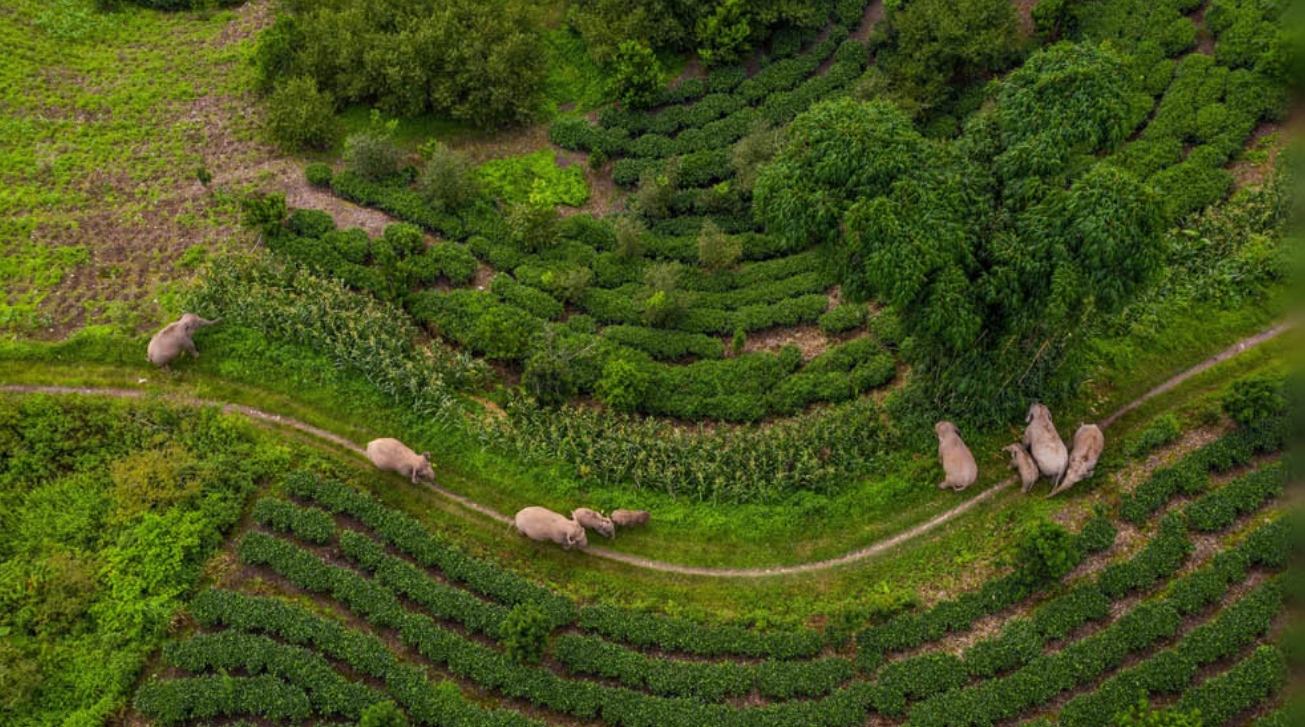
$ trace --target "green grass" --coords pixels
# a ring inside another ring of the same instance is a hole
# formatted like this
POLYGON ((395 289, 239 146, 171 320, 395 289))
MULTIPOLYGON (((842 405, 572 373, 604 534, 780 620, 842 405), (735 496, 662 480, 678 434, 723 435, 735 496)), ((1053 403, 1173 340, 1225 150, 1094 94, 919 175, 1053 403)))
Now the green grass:
POLYGON ((149 310, 153 283, 167 272, 150 253, 171 254, 175 236, 150 234, 165 221, 179 229, 210 228, 231 223, 230 211, 201 195, 190 195, 196 167, 207 165, 218 173, 244 161, 243 151, 223 143, 220 154, 208 159, 212 145, 228 139, 247 140, 253 133, 239 108, 249 75, 250 39, 223 42, 223 33, 233 27, 237 16, 231 11, 209 14, 152 12, 130 5, 112 14, 95 13, 92 0, 12 0, 0 14, 0 45, 6 49, 0 68, 0 240, 7 241, 0 255, 0 327, 62 326, 89 311, 91 320, 126 290, 104 290, 97 280, 145 268, 146 285, 130 307, 149 310), (129 260, 110 248, 126 244, 135 248, 129 260), (224 116, 231 127, 217 133, 209 125, 224 116), (84 271, 71 280, 68 272, 84 271))

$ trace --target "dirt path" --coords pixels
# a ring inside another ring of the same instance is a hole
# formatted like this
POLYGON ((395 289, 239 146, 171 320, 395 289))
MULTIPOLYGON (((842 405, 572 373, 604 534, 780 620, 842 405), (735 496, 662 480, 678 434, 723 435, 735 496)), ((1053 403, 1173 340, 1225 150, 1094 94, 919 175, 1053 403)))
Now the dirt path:
MULTIPOLYGON (((1009 488, 1017 479, 1011 477, 967 501, 901 533, 839 557, 792 566, 734 569, 686 566, 649 559, 596 547, 585 549, 588 554, 646 569, 694 576, 751 578, 798 574, 838 567, 880 554, 949 522, 1009 488)), ((1175 376, 1124 406, 1100 423, 1105 428, 1149 399, 1164 393, 1217 364, 1278 336, 1292 328, 1296 321, 1288 321, 1237 343, 1203 362, 1175 376)), ((359 456, 364 456, 363 447, 338 435, 297 420, 246 406, 190 397, 185 397, 180 402, 192 406, 218 406, 223 412, 240 414, 249 418, 291 428, 343 448, 359 456)), ((10 392, 91 395, 124 398, 141 398, 154 392, 142 389, 24 385, 0 385, 0 391, 10 392)), ((428 485, 433 491, 497 522, 510 523, 510 518, 488 507, 436 485, 428 485)))

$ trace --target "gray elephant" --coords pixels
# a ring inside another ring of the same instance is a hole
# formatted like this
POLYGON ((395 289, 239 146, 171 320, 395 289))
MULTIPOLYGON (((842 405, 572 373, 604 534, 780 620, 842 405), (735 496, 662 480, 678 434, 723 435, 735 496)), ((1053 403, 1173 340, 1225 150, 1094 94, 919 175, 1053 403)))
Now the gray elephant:
POLYGON ((1065 444, 1057 432, 1047 407, 1040 403, 1034 403, 1030 408, 1026 417, 1026 429, 1024 434, 1023 443, 1029 450, 1041 473, 1050 479, 1054 485, 1058 485, 1064 475, 1068 459, 1068 454, 1065 444))
POLYGON ((949 421, 940 421, 934 426, 939 442, 938 451, 941 463, 945 473, 945 479, 937 486, 941 489, 949 488, 959 492, 973 484, 977 479, 977 464, 972 454, 961 438, 957 426, 949 421))
POLYGON ((579 523, 544 507, 527 507, 517 513, 513 522, 519 533, 536 541, 550 541, 558 544, 568 550, 575 546, 586 548, 588 544, 584 527, 579 523))
POLYGON ((197 359, 199 354, 191 337, 197 329, 219 323, 221 317, 210 321, 191 313, 185 313, 179 320, 168 325, 154 335, 149 342, 147 352, 147 361, 161 368, 166 367, 184 352, 188 352, 197 359))
POLYGON ((411 483, 416 485, 419 479, 435 480, 428 451, 418 455, 410 448, 398 440, 391 438, 382 438, 368 442, 366 449, 366 456, 380 470, 397 472, 410 478, 411 483))
POLYGON ((629 527, 643 525, 650 521, 650 515, 647 511, 641 510, 636 511, 623 509, 615 509, 610 516, 611 521, 616 525, 622 527, 629 527))
POLYGON ((1081 425, 1074 435, 1066 473, 1060 484, 1053 489, 1048 496, 1053 496, 1092 476, 1096 465, 1104 448, 1104 436, 1100 428, 1094 424, 1081 425))
POLYGON ((614 538, 615 532, 615 526, 612 520, 598 512, 588 508, 579 508, 572 511, 571 515, 572 519, 579 523, 584 527, 595 531, 607 538, 614 538))
POLYGON ((1039 479, 1040 473, 1038 466, 1022 443, 1014 443, 1002 449, 1012 456, 1012 468, 1018 471, 1023 493, 1028 493, 1039 479))

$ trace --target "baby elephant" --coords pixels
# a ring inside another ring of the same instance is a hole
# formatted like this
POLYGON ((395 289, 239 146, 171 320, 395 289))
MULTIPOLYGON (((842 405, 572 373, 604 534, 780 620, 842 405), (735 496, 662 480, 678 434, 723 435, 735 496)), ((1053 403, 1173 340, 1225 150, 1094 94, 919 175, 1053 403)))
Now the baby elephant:
POLYGON ((167 366, 184 352, 188 352, 197 359, 199 355, 191 336, 199 328, 219 323, 222 319, 206 320, 199 316, 191 313, 186 313, 177 321, 166 326, 152 337, 148 345, 147 354, 147 361, 161 368, 167 366))
POLYGON ((610 519, 616 526, 627 527, 642 525, 646 524, 650 519, 650 514, 646 511, 640 510, 636 511, 621 509, 617 509, 612 512, 610 519))
POLYGON ((1065 472, 1068 456, 1066 447, 1056 430, 1049 411, 1046 406, 1040 403, 1035 403, 1030 407, 1026 419, 1027 426, 1024 434, 1023 443, 1029 450, 1041 473, 1049 478, 1054 485, 1058 485, 1065 472))
POLYGON ((536 541, 550 541, 558 544, 568 550, 576 545, 585 549, 588 545, 584 527, 578 522, 566 518, 562 515, 542 507, 527 507, 517 513, 513 522, 519 533, 536 541))
POLYGON ((433 469, 430 463, 429 452, 418 454, 398 440, 391 438, 383 438, 370 441, 366 448, 366 456, 380 470, 397 472, 410 478, 412 484, 417 484, 419 478, 434 481, 433 469))
POLYGON ((1066 473, 1060 484, 1048 495, 1053 496, 1092 476, 1096 464, 1104 448, 1104 436, 1100 428, 1093 424, 1080 426, 1073 438, 1072 448, 1066 473))
POLYGON ((939 441, 938 452, 945 474, 944 480, 938 485, 940 489, 950 488, 959 492, 973 484, 977 478, 977 464, 972 454, 959 435, 959 429, 950 421, 940 421, 934 426, 939 441))
POLYGON ((1019 475, 1022 487, 1022 492, 1028 493, 1037 481, 1040 475, 1039 468, 1025 447, 1019 443, 1014 443, 1002 449, 1012 455, 1012 468, 1016 469, 1019 475))
POLYGON ((592 529, 607 538, 614 538, 615 532, 615 526, 613 520, 589 508, 579 508, 571 512, 572 519, 586 528, 592 529))

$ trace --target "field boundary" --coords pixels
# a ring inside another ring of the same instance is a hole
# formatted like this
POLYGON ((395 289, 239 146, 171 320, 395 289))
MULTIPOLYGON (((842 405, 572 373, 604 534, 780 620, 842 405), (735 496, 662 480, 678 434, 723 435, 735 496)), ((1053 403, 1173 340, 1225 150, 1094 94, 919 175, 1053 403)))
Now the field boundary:
MULTIPOLYGON (((710 577, 753 578, 799 574, 837 567, 875 556, 931 531, 1000 494, 1017 481, 1013 475, 978 495, 920 524, 870 545, 837 557, 795 565, 736 569, 687 566, 640 557, 597 547, 586 548, 583 553, 644 569, 687 575, 710 577)), ((1123 406, 1100 422, 1106 428, 1148 400, 1165 393, 1218 364, 1275 338, 1293 328, 1298 321, 1289 320, 1238 342, 1200 363, 1174 376, 1123 406)), ((254 420, 290 428, 340 447, 365 460, 364 447, 341 436, 299 420, 244 405, 193 397, 183 397, 172 400, 192 407, 218 407, 225 413, 238 414, 254 420)), ((0 384, 0 392, 39 393, 140 399, 156 393, 145 389, 48 385, 22 385, 0 384)), ((471 499, 434 484, 428 484, 430 490, 464 507, 499 523, 512 523, 511 518, 471 499)))

